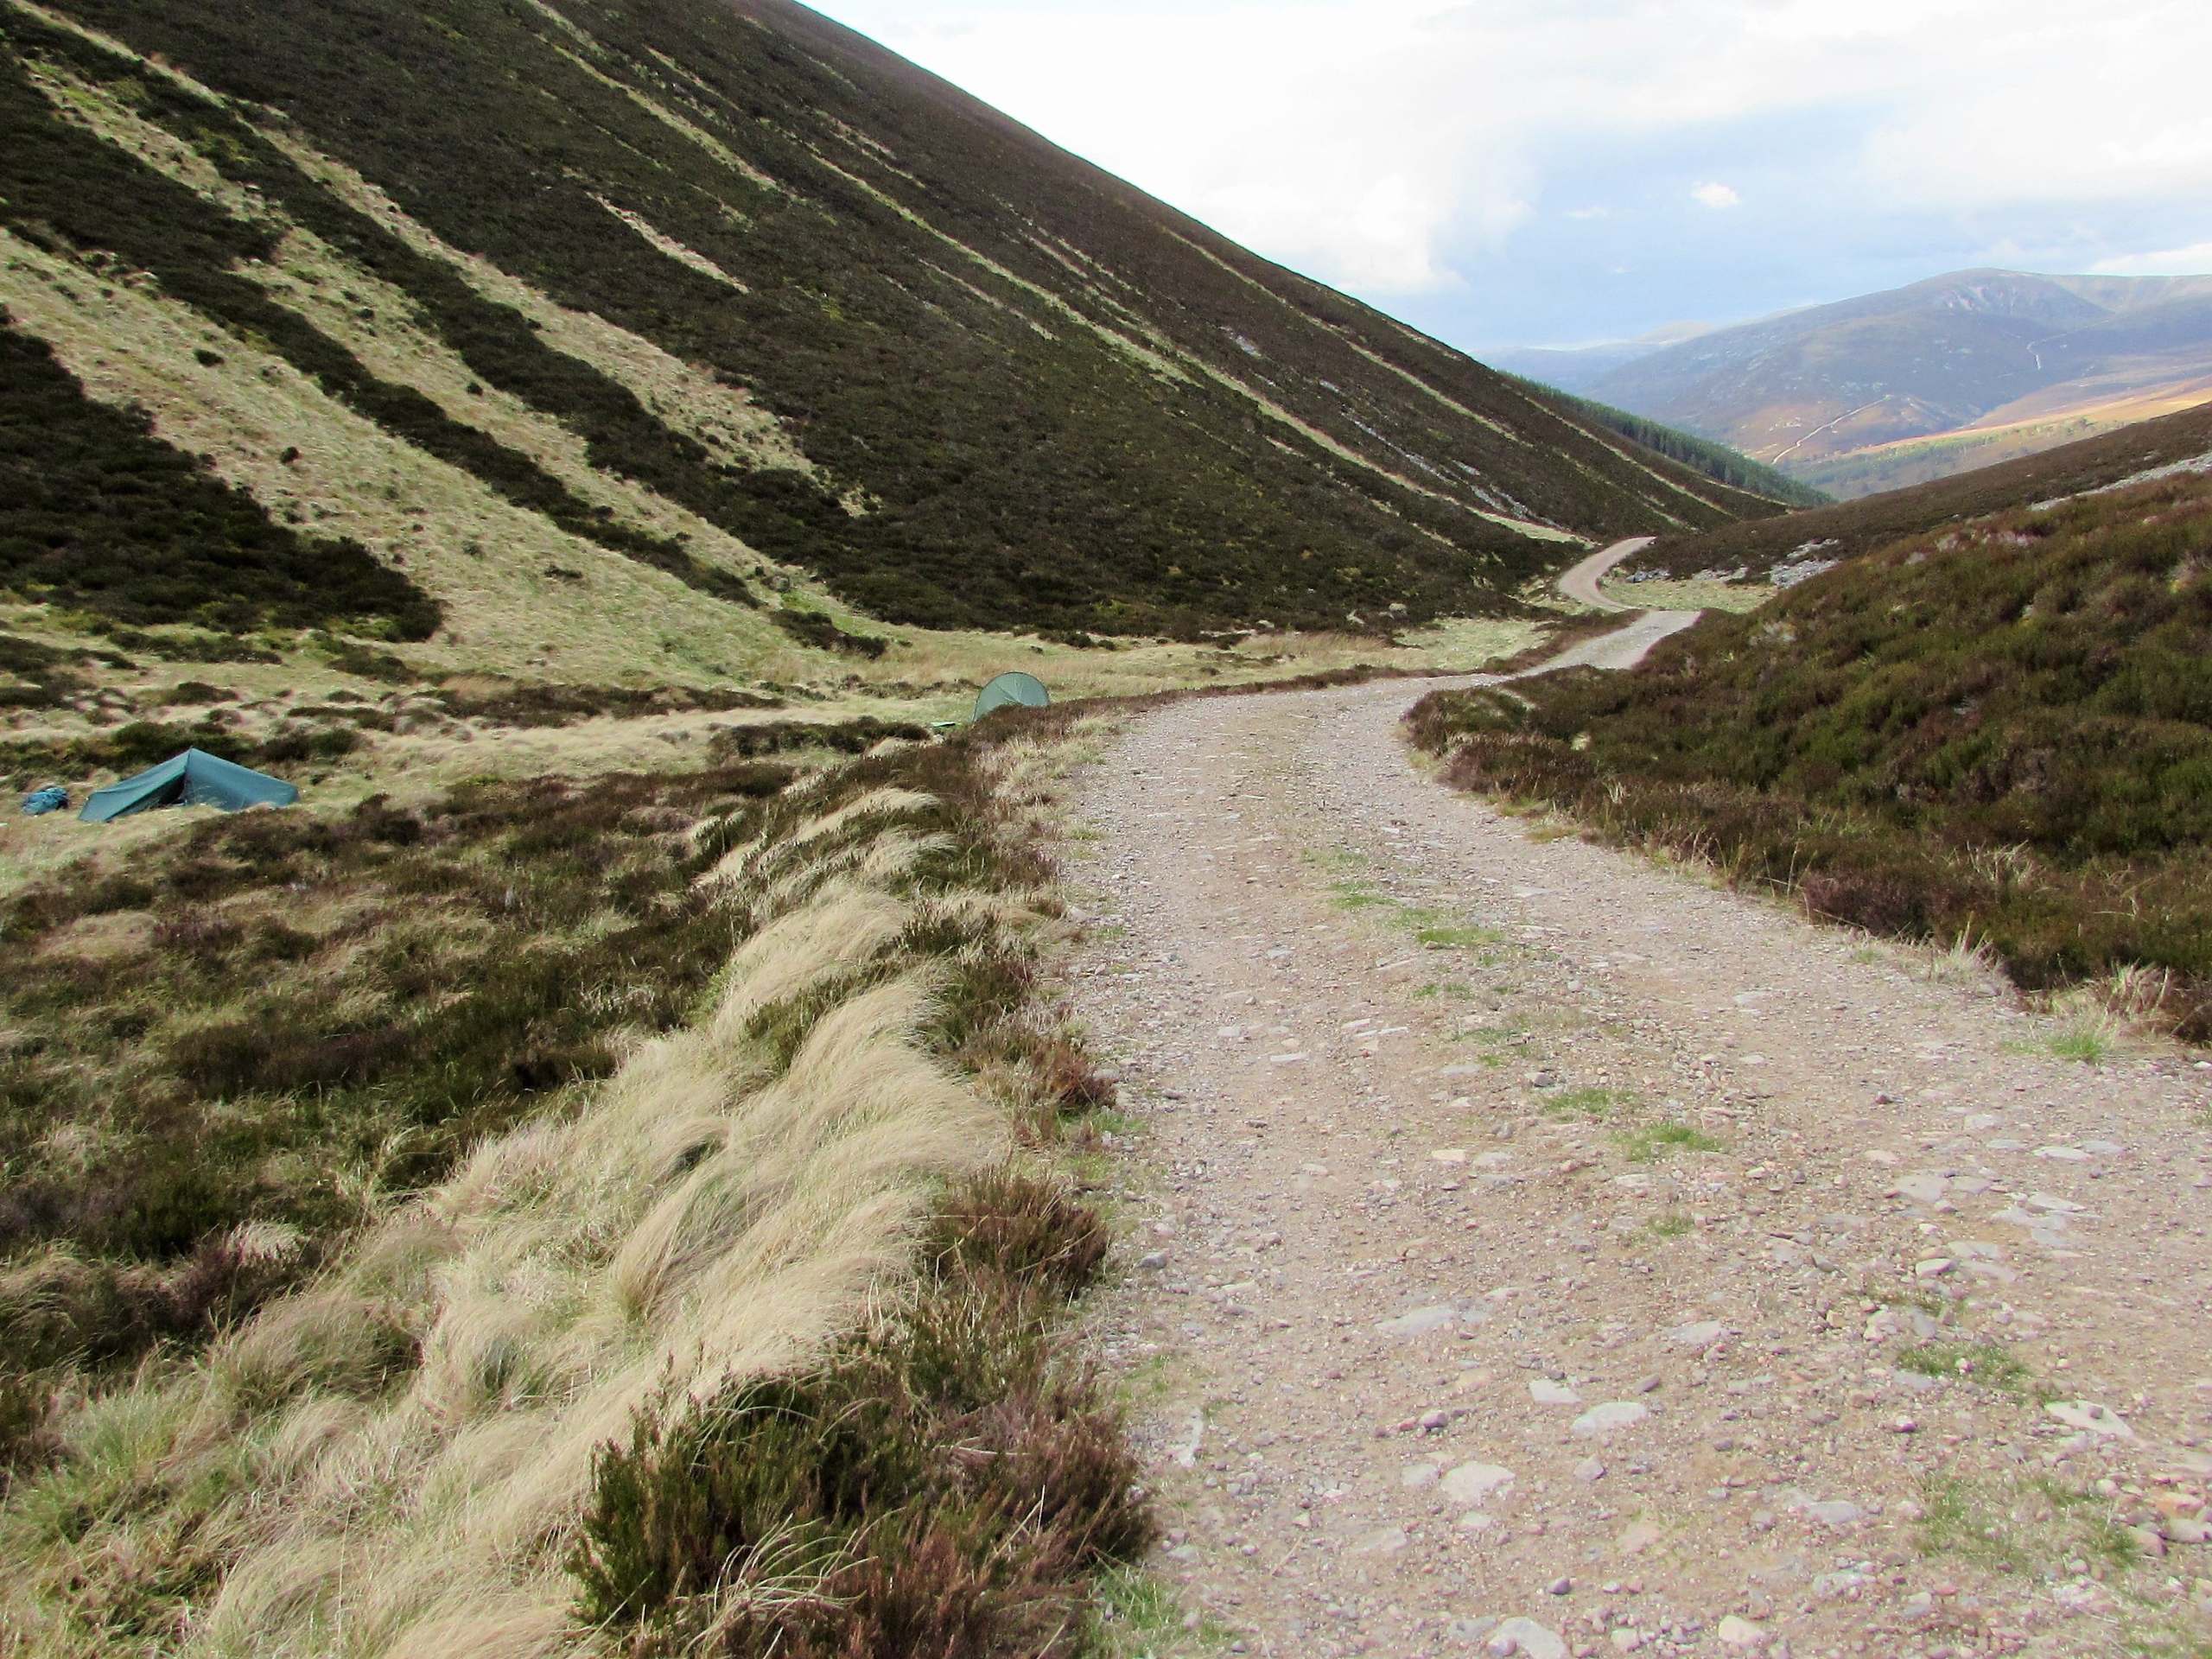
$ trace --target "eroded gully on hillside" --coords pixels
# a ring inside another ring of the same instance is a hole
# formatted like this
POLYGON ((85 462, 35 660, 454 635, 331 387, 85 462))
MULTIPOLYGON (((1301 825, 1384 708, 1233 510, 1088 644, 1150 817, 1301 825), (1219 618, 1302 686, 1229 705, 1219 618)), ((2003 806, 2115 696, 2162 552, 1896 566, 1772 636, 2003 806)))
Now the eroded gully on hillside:
MULTIPOLYGON (((1140 717, 1077 782, 1067 864, 1090 936, 1070 972, 1076 1012, 1120 1069, 1134 1133, 1117 1148, 1127 1271, 1098 1300, 1094 1347, 1125 1382, 1171 1534, 1156 1567, 1237 1650, 1271 1655, 2119 1653, 2145 1631, 2191 1629, 2212 1554, 2200 1548, 2208 1424, 2206 1070, 2171 1052, 2089 1067, 2037 1052, 2039 1024, 1986 982, 1929 978, 1923 955, 1883 947, 1633 856, 1541 833, 1431 781, 1408 757, 1397 721, 1427 685, 1394 682, 1319 692, 1185 702, 1140 717), (1672 1122, 1712 1147, 1668 1146, 1649 1132, 1672 1122)), ((1680 619, 1646 617, 1584 659, 1617 667, 1680 619)))

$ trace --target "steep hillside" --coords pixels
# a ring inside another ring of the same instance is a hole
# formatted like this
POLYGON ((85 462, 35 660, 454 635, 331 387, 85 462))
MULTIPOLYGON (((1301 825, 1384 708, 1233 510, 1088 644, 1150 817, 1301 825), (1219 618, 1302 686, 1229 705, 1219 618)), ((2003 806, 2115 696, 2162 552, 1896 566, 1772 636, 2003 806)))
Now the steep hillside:
POLYGON ((1760 580, 1851 557, 1898 537, 1955 521, 2101 487, 2149 469, 2184 462, 2212 454, 2212 404, 2033 455, 1898 491, 1703 534, 1662 536, 1626 563, 1624 574, 1688 577, 1707 573, 1760 580))
POLYGON ((2088 979, 2133 1014, 2155 1010, 2195 1039, 2212 1039, 2212 684, 2203 671, 2212 640, 2212 453, 2196 465, 2055 501, 1964 518, 1936 514, 1744 616, 1712 616, 1660 646, 1640 671, 1614 677, 1575 671, 1494 692, 1428 698, 1413 717, 1419 741, 1445 754, 1461 784, 1559 808, 1613 836, 1711 859, 1735 878, 1795 887, 1811 912, 1887 933, 1986 944, 2026 988, 2051 990, 2088 979))
POLYGON ((2143 277, 2053 276, 1976 270, 1705 334, 1620 364, 1600 358, 1592 374, 1554 363, 1575 391, 1732 446, 1837 495, 1865 494, 2036 451, 2212 397, 2212 276, 2143 277))
MULTIPOLYGON (((156 438, 201 457, 280 518, 346 538, 419 584, 474 666, 527 667, 537 639, 604 640, 609 617, 657 619, 656 634, 759 637, 776 589, 794 579, 890 623, 1182 634, 1263 623, 1313 627, 1495 609, 1573 537, 1720 523, 1767 505, 1657 458, 1343 297, 1268 265, 802 7, 675 0, 619 9, 581 1, 242 5, 0 3, 0 255, 14 327, 47 344, 95 400, 144 405, 156 438)), ((681 653, 645 639, 640 660, 676 675, 681 653)), ((0 579, 27 599, 46 594, 11 558, 0 579)))

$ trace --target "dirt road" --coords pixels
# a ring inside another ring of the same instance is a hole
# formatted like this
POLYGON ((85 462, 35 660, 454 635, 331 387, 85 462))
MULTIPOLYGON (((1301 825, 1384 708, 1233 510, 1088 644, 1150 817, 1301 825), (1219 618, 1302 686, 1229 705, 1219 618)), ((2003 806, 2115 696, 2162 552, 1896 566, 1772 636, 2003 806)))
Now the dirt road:
POLYGON ((1600 588, 1603 579, 1613 568, 1649 544, 1655 537, 1646 536, 1618 541, 1584 558, 1557 578, 1557 586, 1568 596, 1600 611, 1625 612, 1632 608, 1605 595, 1600 588))
POLYGON ((2171 1053, 2091 1065, 2051 1058, 2048 1028, 1974 976, 1934 980, 1923 955, 1874 944, 1638 859, 1528 828, 1423 777, 1398 741, 1399 715, 1426 688, 1401 682, 1323 692, 1187 702, 1142 716, 1080 781, 1069 874, 1092 925, 1070 982, 1077 1013, 1125 1077, 1115 1178, 1130 1228, 1123 1280, 1099 1298, 1095 1347, 1127 1382, 1172 1532, 1159 1567, 1232 1651, 1274 1655, 2118 1655, 2164 1633, 2205 1638, 2212 1581, 2203 1490, 2212 1473, 2206 1068, 2171 1053))

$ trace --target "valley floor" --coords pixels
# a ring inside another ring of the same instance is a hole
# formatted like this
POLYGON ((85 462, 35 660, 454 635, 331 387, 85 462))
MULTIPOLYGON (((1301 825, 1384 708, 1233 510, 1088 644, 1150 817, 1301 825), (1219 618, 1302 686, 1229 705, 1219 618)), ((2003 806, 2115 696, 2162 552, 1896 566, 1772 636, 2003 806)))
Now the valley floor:
POLYGON ((1081 783, 1068 871, 1090 926, 1071 983, 1096 1052, 1119 1063, 1134 1132, 1115 1176, 1132 1230, 1122 1282, 1094 1299, 1095 1344, 1129 1390, 1170 1534, 1161 1570, 1230 1650, 1268 1654, 2202 1655, 2212 1580, 2202 1505, 2212 1470, 2212 1274, 2204 1260, 2212 1070, 2175 1051, 2139 1051, 2095 1066, 2052 1057, 2051 1027, 1972 970, 1805 923, 1779 906, 1505 817, 1423 778, 1398 741, 1397 718, 1423 688, 1400 682, 1322 692, 1179 702, 1141 717, 1081 783))

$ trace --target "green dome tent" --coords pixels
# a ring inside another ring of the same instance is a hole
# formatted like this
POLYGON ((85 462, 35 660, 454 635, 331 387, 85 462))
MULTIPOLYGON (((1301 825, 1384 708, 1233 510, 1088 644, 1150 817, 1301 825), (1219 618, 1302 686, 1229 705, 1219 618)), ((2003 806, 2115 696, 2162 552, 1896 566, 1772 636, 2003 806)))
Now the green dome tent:
POLYGON ((1001 674, 985 686, 977 697, 971 719, 977 721, 1000 708, 1016 705, 1039 709, 1050 705, 1050 696, 1043 683, 1029 673, 1016 671, 1001 674))
POLYGON ((79 815, 81 820, 100 823, 147 810, 172 806, 206 804, 232 811, 256 805, 291 805, 299 798, 296 785, 193 748, 120 783, 93 791, 79 815))

